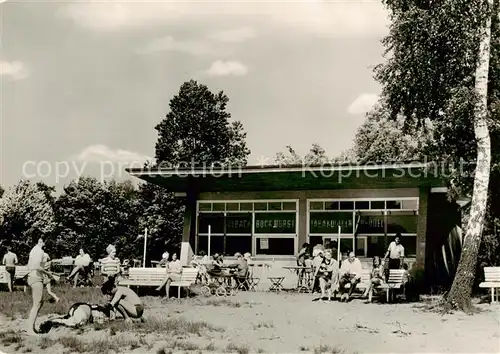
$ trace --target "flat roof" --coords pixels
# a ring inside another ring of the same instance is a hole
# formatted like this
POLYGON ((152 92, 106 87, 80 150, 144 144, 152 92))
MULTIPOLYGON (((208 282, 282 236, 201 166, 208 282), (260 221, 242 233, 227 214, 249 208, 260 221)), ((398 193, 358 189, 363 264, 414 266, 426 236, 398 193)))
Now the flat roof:
POLYGON ((335 164, 309 165, 297 165, 229 166, 225 167, 217 166, 199 167, 195 166, 191 167, 181 166, 177 168, 167 167, 139 168, 125 169, 131 175, 152 183, 162 186, 173 192, 181 192, 252 191, 312 190, 329 189, 397 188, 434 187, 444 187, 445 183, 441 177, 442 171, 437 164, 417 162, 395 162, 393 163, 335 164))

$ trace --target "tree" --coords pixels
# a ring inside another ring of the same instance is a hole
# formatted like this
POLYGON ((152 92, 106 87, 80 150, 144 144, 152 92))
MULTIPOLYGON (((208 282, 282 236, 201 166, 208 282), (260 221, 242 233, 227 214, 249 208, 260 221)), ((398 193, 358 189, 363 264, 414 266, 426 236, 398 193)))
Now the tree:
POLYGON ((5 191, 1 185, 0 188, 0 199, 2 197, 5 191))
POLYGON ((317 165, 326 163, 330 162, 331 159, 327 157, 326 152, 319 144, 314 143, 309 151, 303 158, 297 154, 295 150, 289 145, 286 147, 287 151, 285 152, 278 152, 275 157, 275 163, 281 166, 300 165, 317 165))
POLYGON ((17 254, 19 258, 20 262, 26 262, 31 248, 36 243, 37 239, 41 237, 50 242, 55 228, 54 212, 45 192, 40 190, 37 185, 33 184, 26 180, 21 180, 14 186, 8 189, 0 200, 0 220, 2 221, 1 230, 1 243, 6 244, 10 243, 17 254))
POLYGON ((165 163, 175 166, 190 164, 197 166, 216 164, 222 165, 235 164, 246 164, 250 151, 246 146, 246 134, 240 121, 230 121, 231 115, 225 110, 229 99, 223 92, 213 93, 207 87, 191 79, 181 86, 178 94, 170 100, 170 111, 162 121, 155 128, 159 133, 155 156, 158 163, 165 163))
POLYGON ((491 118, 498 119, 499 85, 498 57, 499 39, 498 18, 494 19, 495 25, 491 24, 492 14, 498 14, 499 1, 472 0, 415 1, 383 0, 390 12, 391 25, 389 35, 382 41, 386 48, 386 62, 376 67, 376 79, 383 85, 382 97, 392 119, 402 116, 405 131, 418 131, 428 118, 433 124, 433 132, 436 139, 435 156, 456 163, 459 158, 469 162, 475 156, 474 184, 470 184, 470 178, 458 175, 454 176, 461 184, 457 191, 462 192, 472 186, 473 194, 471 210, 462 253, 454 283, 447 298, 448 304, 465 311, 470 310, 470 300, 487 201, 491 153, 489 139, 492 122, 488 120, 488 111, 491 118), (494 48, 489 56, 489 42, 491 37, 494 48), (489 63, 496 68, 488 73, 489 63), (494 28, 492 37, 489 28, 494 28))

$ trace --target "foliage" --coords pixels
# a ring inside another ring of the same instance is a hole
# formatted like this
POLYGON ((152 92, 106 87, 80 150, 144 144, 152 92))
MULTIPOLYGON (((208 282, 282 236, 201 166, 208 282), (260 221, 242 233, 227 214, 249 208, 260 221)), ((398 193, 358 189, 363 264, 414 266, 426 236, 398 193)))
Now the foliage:
POLYGON ((0 187, 0 199, 2 197, 5 191, 3 187, 1 185, 0 187))
POLYGON ((0 220, 2 220, 0 239, 3 243, 11 244, 18 256, 21 263, 26 261, 30 250, 40 237, 44 238, 47 242, 50 242, 56 225, 52 206, 48 189, 44 189, 45 185, 35 185, 26 180, 21 180, 14 186, 8 189, 0 200, 0 220))
POLYGON ((295 150, 289 145, 286 148, 286 152, 277 152, 275 159, 275 163, 281 166, 300 165, 317 165, 326 163, 330 162, 331 159, 326 155, 326 151, 318 144, 314 143, 308 153, 303 157, 297 154, 295 150))
POLYGON ((191 79, 181 86, 178 94, 170 100, 170 111, 162 121, 155 128, 158 132, 158 138, 155 156, 158 163, 166 163, 172 166, 183 166, 187 168, 186 164, 197 166, 216 164, 222 165, 235 164, 246 164, 250 151, 246 145, 246 134, 240 121, 230 121, 231 115, 225 110, 229 99, 223 92, 213 93, 207 87, 191 79))

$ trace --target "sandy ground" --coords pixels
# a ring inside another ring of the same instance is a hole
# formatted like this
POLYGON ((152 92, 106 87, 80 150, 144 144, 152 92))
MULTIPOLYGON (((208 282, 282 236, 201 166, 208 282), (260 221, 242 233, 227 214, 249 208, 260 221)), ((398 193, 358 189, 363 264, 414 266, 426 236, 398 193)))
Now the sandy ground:
MULTIPOLYGON (((358 299, 346 304, 337 302, 325 303, 312 301, 315 297, 309 294, 265 293, 241 292, 225 301, 213 297, 209 298, 173 299, 168 301, 153 297, 144 297, 147 321, 152 322, 167 319, 184 319, 195 322, 204 321, 217 327, 222 327, 224 331, 206 331, 202 335, 188 334, 149 334, 139 335, 132 330, 114 334, 113 340, 121 341, 133 338, 139 342, 140 347, 119 350, 124 353, 162 353, 161 348, 167 348, 164 353, 189 352, 236 352, 243 354, 248 352, 285 353, 314 352, 330 352, 335 348, 350 353, 500 353, 500 305, 483 304, 478 306, 484 311, 474 315, 459 313, 443 315, 425 310, 425 302, 410 304, 365 304, 358 299)), ((91 328, 83 332, 66 329, 59 329, 36 338, 21 336, 22 346, 18 342, 10 345, 0 344, 0 350, 6 353, 25 352, 58 354, 71 352, 61 346, 48 346, 47 341, 75 336, 84 341, 110 340, 110 329, 98 330, 91 328)), ((24 323, 20 318, 14 320, 3 317, 0 321, 0 334, 10 330, 18 332, 24 323)))

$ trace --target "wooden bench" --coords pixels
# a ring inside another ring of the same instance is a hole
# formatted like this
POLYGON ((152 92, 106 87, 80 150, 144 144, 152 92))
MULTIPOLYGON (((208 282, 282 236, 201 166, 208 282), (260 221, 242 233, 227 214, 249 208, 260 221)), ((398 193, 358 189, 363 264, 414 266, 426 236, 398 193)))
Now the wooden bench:
POLYGON ((391 290, 403 288, 407 280, 405 276, 406 270, 400 269, 390 269, 389 272, 389 276, 387 282, 381 285, 376 287, 376 289, 385 289, 386 291, 386 299, 388 303, 390 299, 390 294, 391 290))
MULTIPOLYGON (((16 269, 14 282, 17 280, 21 280, 25 278, 29 272, 27 266, 16 266, 16 269)), ((4 284, 8 284, 7 273, 5 267, 6 266, 0 266, 0 283, 4 284)), ((26 291, 26 285, 24 282, 24 291, 26 291)))
POLYGON ((491 303, 495 303, 495 294, 498 302, 499 295, 500 281, 500 267, 484 267, 485 281, 480 283, 479 286, 481 288, 490 288, 491 294, 491 303))
MULTIPOLYGON (((164 268, 130 268, 128 279, 119 280, 119 285, 129 287, 133 286, 138 287, 156 287, 161 285, 165 280, 166 276, 166 272, 164 268)), ((174 286, 178 287, 178 298, 180 298, 181 288, 186 287, 189 292, 189 287, 196 282, 198 274, 198 269, 194 268, 183 268, 180 279, 179 281, 171 282, 170 286, 174 286)))

